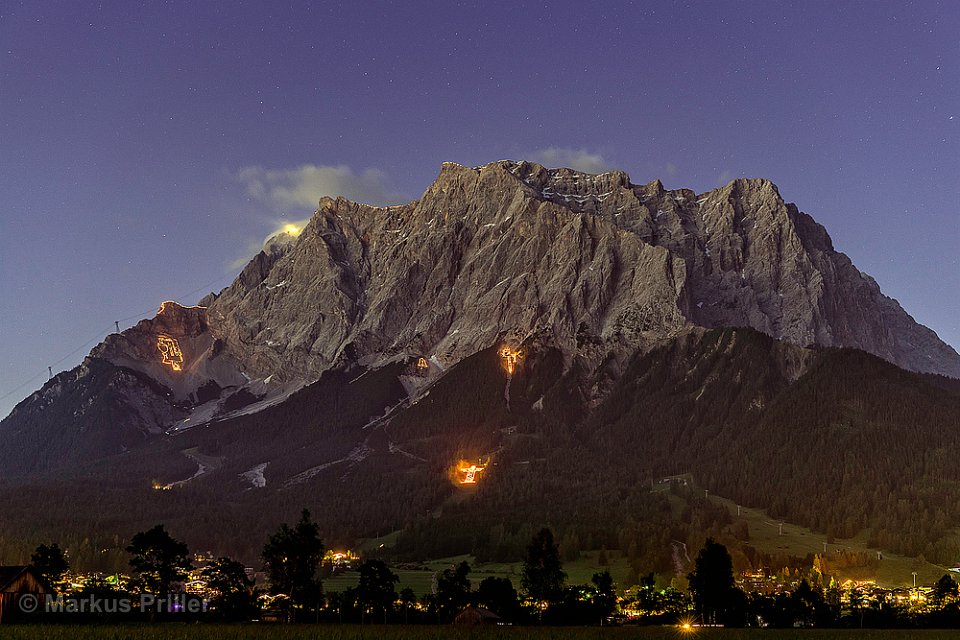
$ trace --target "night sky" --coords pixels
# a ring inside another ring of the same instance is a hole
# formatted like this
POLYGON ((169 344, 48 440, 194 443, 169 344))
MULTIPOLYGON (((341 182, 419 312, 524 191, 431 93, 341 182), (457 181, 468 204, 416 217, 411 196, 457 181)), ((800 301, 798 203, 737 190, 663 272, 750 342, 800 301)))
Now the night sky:
POLYGON ((156 2, 0 1, 0 327, 4 337, 0 371, 0 416, 44 382, 48 364, 56 371, 73 367, 120 319, 122 329, 153 313, 164 298, 191 304, 208 291, 225 287, 273 228, 309 216, 324 193, 379 204, 413 200, 430 184, 444 160, 474 166, 506 157, 590 170, 623 169, 639 184, 660 177, 668 187, 706 191, 739 176, 770 178, 786 197, 827 227, 836 244, 914 316, 960 347, 960 267, 956 249, 960 187, 960 2, 720 2, 408 2, 156 2))

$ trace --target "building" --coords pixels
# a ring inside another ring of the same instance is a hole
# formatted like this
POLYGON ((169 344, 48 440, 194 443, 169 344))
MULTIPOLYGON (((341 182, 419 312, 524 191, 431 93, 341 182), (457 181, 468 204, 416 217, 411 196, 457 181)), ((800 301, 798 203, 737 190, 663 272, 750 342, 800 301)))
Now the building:
POLYGON ((485 608, 479 607, 468 606, 461 611, 453 620, 454 625, 474 626, 491 625, 496 625, 500 624, 501 620, 499 616, 485 608))
POLYGON ((35 609, 40 609, 42 605, 44 596, 53 592, 30 566, 0 566, 0 624, 14 620, 24 613, 21 607, 21 598, 27 594, 31 594, 37 597, 35 609))

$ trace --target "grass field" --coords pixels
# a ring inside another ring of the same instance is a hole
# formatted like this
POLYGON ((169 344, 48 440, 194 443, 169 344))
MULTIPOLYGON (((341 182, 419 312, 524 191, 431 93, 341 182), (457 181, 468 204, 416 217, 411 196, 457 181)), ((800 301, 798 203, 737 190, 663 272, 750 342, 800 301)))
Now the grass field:
POLYGON ((434 639, 471 640, 527 639, 538 640, 584 640, 601 639, 676 640, 680 638, 702 638, 712 640, 763 640, 783 638, 801 640, 898 640, 902 639, 945 640, 958 637, 956 630, 809 630, 705 629, 684 633, 673 627, 563 628, 508 627, 469 628, 426 626, 338 626, 334 625, 302 626, 260 625, 144 624, 137 625, 69 626, 9 625, 0 627, 0 637, 4 640, 171 640, 269 640, 277 639, 358 640, 430 640, 434 639))
MULTIPOLYGON (((484 578, 492 576, 510 578, 515 588, 519 589, 522 563, 495 563, 475 564, 472 557, 464 555, 424 562, 426 570, 392 569, 400 579, 397 590, 409 587, 418 595, 423 595, 431 592, 433 577, 435 573, 454 566, 464 560, 470 563, 472 571, 469 576, 474 590, 484 578)), ((593 574, 605 570, 609 570, 615 581, 622 584, 629 571, 628 561, 617 552, 608 552, 609 566, 601 567, 597 561, 599 552, 583 553, 579 560, 564 563, 564 569, 568 575, 567 584, 588 584, 593 574)), ((358 572, 348 572, 324 580, 324 589, 329 592, 338 591, 357 586, 359 576, 358 572)))
MULTIPOLYGON (((787 523, 783 527, 783 535, 779 535, 779 525, 764 512, 760 510, 741 507, 739 517, 748 523, 750 536, 749 544, 766 553, 781 552, 802 557, 809 553, 822 553, 826 537, 803 527, 787 523)), ((860 579, 875 579, 879 585, 886 587, 912 586, 913 581, 912 572, 916 570, 918 584, 932 584, 947 572, 947 568, 910 558, 884 552, 878 569, 848 570, 841 578, 860 579)), ((877 551, 867 546, 865 538, 838 539, 827 545, 828 553, 842 549, 850 551, 865 551, 873 555, 877 551)), ((734 502, 717 496, 709 496, 711 501, 725 506, 736 519, 737 507, 734 502)))
MULTIPOLYGON (((800 557, 813 553, 823 553, 826 537, 807 528, 789 523, 784 523, 781 534, 779 523, 762 510, 745 507, 738 509, 736 503, 728 499, 711 494, 708 499, 715 504, 724 506, 734 518, 746 521, 750 537, 748 544, 762 552, 773 555, 780 553, 800 557)), ((519 588, 522 562, 476 564, 471 556, 465 555, 422 562, 422 570, 393 569, 399 578, 398 590, 409 587, 419 596, 431 593, 434 574, 465 560, 471 565, 470 579, 474 590, 484 578, 492 576, 509 578, 519 588)), ((917 559, 884 552, 878 568, 838 569, 840 579, 875 580, 880 586, 888 588, 912 586, 913 582, 912 572, 917 572, 917 584, 933 584, 947 572, 948 568, 917 559)), ((609 550, 607 554, 608 565, 599 566, 599 551, 583 552, 579 560, 563 562, 568 584, 588 584, 594 573, 607 570, 617 584, 623 585, 630 570, 626 557, 618 550, 609 550)), ((836 539, 827 545, 828 554, 843 551, 865 552, 872 556, 877 550, 867 546, 865 535, 851 539, 836 539)), ((347 572, 323 581, 326 592, 340 591, 357 586, 359 575, 355 572, 347 572)), ((359 548, 361 552, 395 545, 399 531, 377 538, 368 539, 359 548)), ((681 498, 674 496, 678 511, 686 504, 681 498)))
MULTIPOLYGON (((771 554, 781 553, 802 557, 810 553, 822 553, 826 537, 801 526, 784 523, 782 536, 778 524, 762 510, 742 507, 738 517, 736 503, 727 499, 711 495, 709 499, 716 504, 725 506, 733 517, 747 521, 750 535, 749 544, 763 552, 771 554)), ((460 556, 423 562, 424 570, 393 569, 400 579, 398 590, 409 587, 419 596, 430 593, 434 574, 465 560, 471 564, 472 571, 469 577, 475 589, 486 576, 509 577, 517 589, 520 584, 521 563, 495 563, 475 564, 471 556, 460 556)), ((840 579, 875 579, 879 585, 886 587, 911 586, 913 581, 912 572, 916 571, 918 584, 932 584, 947 572, 947 568, 912 558, 885 553, 877 569, 849 569, 841 572, 840 579)), ((608 565, 601 567, 598 561, 599 551, 585 552, 579 560, 563 563, 568 576, 568 584, 588 584, 594 573, 608 569, 617 584, 623 584, 630 570, 626 559, 619 551, 607 551, 608 565)), ((877 551, 868 547, 864 539, 837 539, 827 545, 829 554, 841 550, 866 552, 872 555, 877 551)), ((328 591, 340 591, 357 585, 358 573, 348 572, 326 580, 323 587, 328 591)), ((391 545, 396 533, 370 542, 391 545)))

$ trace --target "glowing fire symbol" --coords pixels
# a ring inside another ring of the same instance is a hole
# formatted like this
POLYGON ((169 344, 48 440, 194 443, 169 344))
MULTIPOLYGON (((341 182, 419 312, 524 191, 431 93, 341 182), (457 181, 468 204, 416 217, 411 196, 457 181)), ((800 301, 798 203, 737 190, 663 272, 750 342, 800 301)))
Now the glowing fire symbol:
POLYGON ((499 352, 504 368, 511 377, 514 373, 519 361, 523 356, 522 350, 513 350, 508 347, 504 347, 499 352))
POLYGON ((462 484, 477 484, 479 474, 485 470, 486 465, 471 464, 467 467, 465 462, 461 462, 458 466, 458 471, 464 476, 458 481, 462 484))
POLYGON ((162 357, 162 363, 170 366, 172 370, 178 372, 182 370, 183 356, 177 340, 166 336, 158 336, 157 345, 162 357))
POLYGON ((171 300, 166 301, 162 302, 157 314, 162 315, 166 311, 167 305, 171 305, 176 308, 189 309, 205 309, 207 307, 198 305, 190 306, 185 306, 171 300))

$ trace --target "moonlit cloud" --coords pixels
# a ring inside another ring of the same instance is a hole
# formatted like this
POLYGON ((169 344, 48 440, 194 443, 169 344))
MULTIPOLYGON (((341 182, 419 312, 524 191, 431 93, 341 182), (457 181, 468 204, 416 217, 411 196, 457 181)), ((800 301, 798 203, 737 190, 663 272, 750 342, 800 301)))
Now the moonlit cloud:
POLYGON ((268 234, 264 238, 261 246, 265 246, 271 238, 283 232, 292 233, 297 236, 310 221, 310 217, 298 220, 276 220, 273 225, 273 230, 268 234))
POLYGON ((729 170, 724 170, 716 177, 716 184, 719 186, 724 186, 734 179, 735 175, 733 171, 729 170))
POLYGON ((388 178, 382 170, 371 168, 356 173, 347 165, 321 165, 306 164, 287 169, 272 169, 259 166, 244 167, 237 172, 236 177, 245 187, 250 196, 282 210, 291 209, 316 208, 320 198, 324 196, 336 197, 341 196, 353 201, 376 205, 394 204, 407 201, 405 197, 390 190, 388 178))
POLYGON ((234 272, 243 268, 251 261, 251 257, 255 255, 260 249, 250 246, 248 255, 245 255, 228 262, 225 266, 225 272, 234 272))
POLYGON ((356 202, 377 205, 393 204, 407 202, 408 198, 391 190, 390 181, 385 172, 373 167, 357 173, 347 165, 323 165, 305 164, 293 168, 279 169, 260 166, 247 166, 234 173, 234 178, 242 184, 250 197, 263 204, 273 217, 264 226, 272 230, 260 241, 251 238, 243 255, 227 263, 226 270, 235 270, 243 267, 249 259, 263 248, 269 239, 292 226, 302 229, 309 222, 309 218, 300 218, 306 212, 315 210, 321 197, 327 196, 334 197, 341 196, 356 202), (285 217, 288 212, 300 219, 290 219, 285 217))
POLYGON ((242 256, 227 262, 225 267, 228 272, 235 271, 242 268, 250 261, 251 257, 255 255, 266 247, 271 238, 283 232, 289 232, 295 227, 297 234, 310 222, 310 218, 305 218, 296 220, 282 219, 276 219, 271 221, 270 227, 272 230, 259 242, 251 240, 247 245, 245 252, 242 256))
POLYGON ((528 159, 550 168, 564 167, 588 173, 599 173, 609 170, 612 166, 600 153, 592 153, 585 149, 578 149, 558 147, 549 147, 534 152, 528 155, 528 159))

